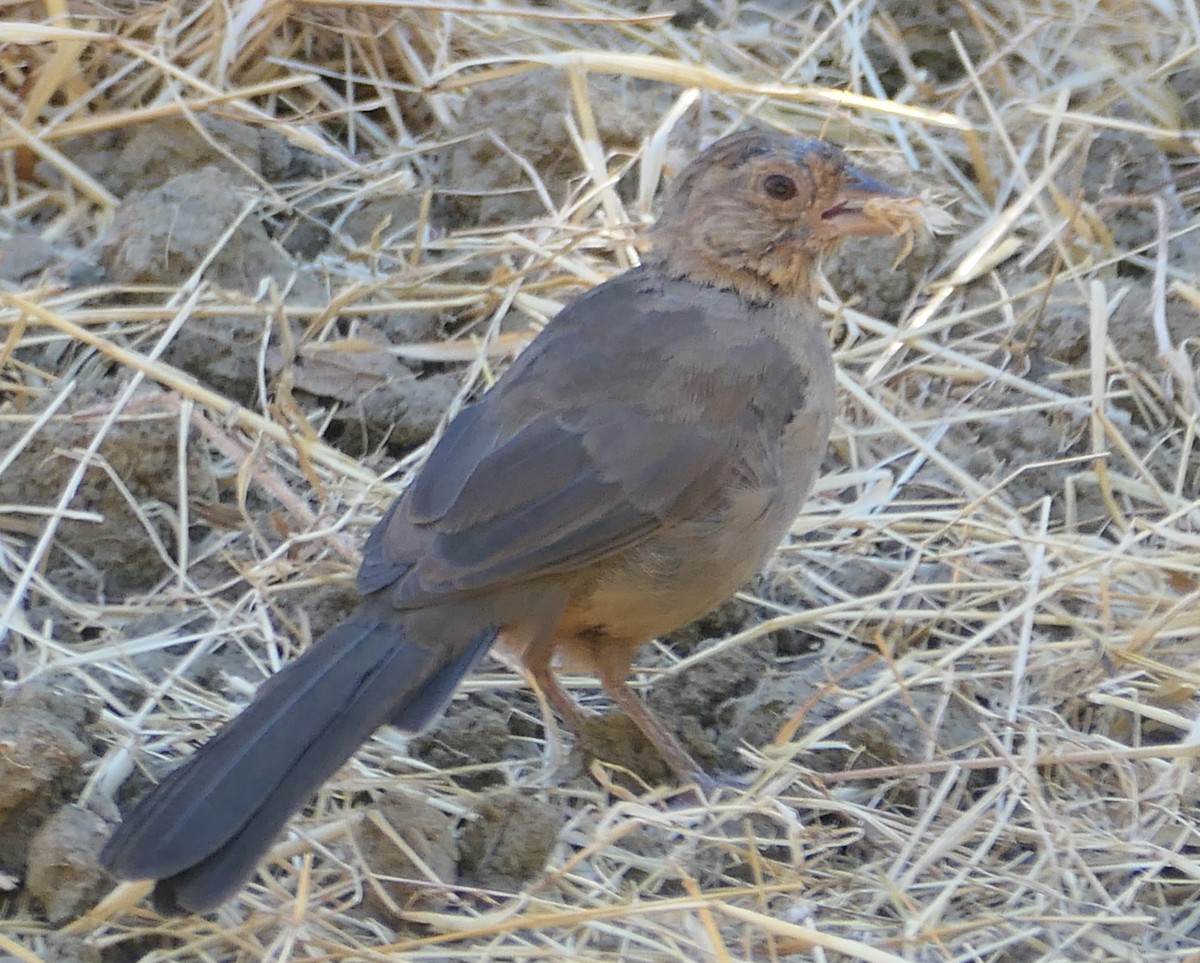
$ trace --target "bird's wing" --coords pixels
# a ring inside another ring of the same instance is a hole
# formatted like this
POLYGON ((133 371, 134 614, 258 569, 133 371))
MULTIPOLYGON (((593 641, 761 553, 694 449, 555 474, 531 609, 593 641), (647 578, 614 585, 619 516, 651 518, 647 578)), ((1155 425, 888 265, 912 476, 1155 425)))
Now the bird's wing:
POLYGON ((563 310, 491 391, 452 422, 410 490, 398 500, 367 542, 358 588, 367 593, 397 582, 396 604, 421 605, 438 598, 580 569, 640 542, 674 520, 702 513, 722 497, 741 446, 762 417, 751 403, 771 380, 785 377, 779 357, 766 345, 740 347, 761 357, 733 365, 705 342, 714 325, 739 323, 738 317, 713 316, 739 311, 739 302, 732 295, 695 303, 634 271, 606 283, 563 310), (682 404, 663 404, 660 396, 667 367, 670 382, 685 393, 682 404))

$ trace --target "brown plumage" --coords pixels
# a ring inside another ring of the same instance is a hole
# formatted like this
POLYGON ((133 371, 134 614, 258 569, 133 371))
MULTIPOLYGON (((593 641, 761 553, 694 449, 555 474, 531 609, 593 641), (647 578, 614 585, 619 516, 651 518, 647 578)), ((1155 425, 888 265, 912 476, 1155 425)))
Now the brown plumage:
POLYGON ((253 703, 141 801, 110 840, 101 859, 117 877, 157 879, 156 902, 165 911, 206 912, 240 888, 289 816, 382 724, 417 730, 440 711, 463 676, 494 642, 526 666, 566 721, 578 728, 583 714, 550 670, 558 662, 593 672, 684 781, 701 777, 701 770, 667 728, 626 686, 631 659, 640 645, 703 614, 738 589, 775 549, 800 508, 823 458, 834 407, 834 365, 812 296, 818 257, 846 236, 890 233, 892 228, 855 206, 897 193, 851 168, 835 146, 771 133, 741 132, 712 145, 681 173, 666 202, 643 264, 599 286, 566 307, 483 398, 454 419, 409 490, 400 496, 368 538, 357 583, 363 601, 346 620, 261 687, 253 703))

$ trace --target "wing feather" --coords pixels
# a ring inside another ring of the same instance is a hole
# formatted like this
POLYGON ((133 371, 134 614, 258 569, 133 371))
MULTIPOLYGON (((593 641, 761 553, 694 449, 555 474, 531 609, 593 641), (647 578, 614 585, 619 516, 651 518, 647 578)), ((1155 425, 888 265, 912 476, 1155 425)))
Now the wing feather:
POLYGON ((391 585, 394 604, 409 607, 584 567, 630 547, 677 520, 700 511, 725 488, 743 433, 737 430, 760 386, 755 365, 714 367, 711 352, 698 352, 696 383, 703 383, 720 405, 654 406, 665 365, 684 366, 663 333, 687 325, 700 328, 738 320, 704 316, 651 289, 642 273, 633 270, 597 288, 562 311, 488 394, 454 420, 417 478, 368 539, 358 587, 366 593, 391 585), (642 344, 646 350, 613 358, 609 344, 642 344))

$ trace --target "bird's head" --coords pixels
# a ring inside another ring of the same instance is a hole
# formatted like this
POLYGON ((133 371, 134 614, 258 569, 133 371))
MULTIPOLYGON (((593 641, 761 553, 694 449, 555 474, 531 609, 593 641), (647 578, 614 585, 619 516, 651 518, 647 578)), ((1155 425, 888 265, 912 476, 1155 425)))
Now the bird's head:
POLYGON ((882 215, 890 202, 905 204, 905 195, 850 165, 841 149, 822 141, 796 138, 774 132, 742 131, 716 142, 690 163, 671 186, 661 217, 652 230, 647 258, 674 275, 686 276, 702 283, 735 288, 756 299, 810 294, 819 259, 848 237, 900 234, 904 218, 882 215))

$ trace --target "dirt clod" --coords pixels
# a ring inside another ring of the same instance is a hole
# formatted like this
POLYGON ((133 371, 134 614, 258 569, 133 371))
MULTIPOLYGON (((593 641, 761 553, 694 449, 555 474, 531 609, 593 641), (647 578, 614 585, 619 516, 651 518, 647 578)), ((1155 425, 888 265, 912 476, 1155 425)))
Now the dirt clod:
POLYGON ((82 715, 79 710, 78 694, 32 685, 8 691, 0 704, 0 866, 11 872, 22 873, 26 867, 33 833, 82 785, 83 774, 80 767, 89 754, 81 735, 82 715))
POLYGON ((563 820, 562 814, 553 806, 521 791, 499 790, 480 798, 474 808, 474 818, 467 823, 461 834, 461 872, 464 881, 484 888, 516 892, 543 871, 557 842, 563 820))
POLYGON ((77 916, 96 901, 112 885, 112 881, 97 862, 98 853, 109 836, 110 828, 100 817, 78 806, 69 805, 62 808, 42 824, 30 841, 26 884, 29 894, 40 903, 48 919, 56 924, 77 916))
POLYGON ((673 778, 670 769, 654 747, 631 719, 622 713, 611 712, 603 715, 587 718, 584 732, 577 735, 579 746, 587 756, 629 771, 649 785, 659 785, 673 778))
MULTIPOLYGON (((98 244, 99 258, 112 282, 123 284, 182 284, 205 262, 207 274, 219 285, 249 293, 254 292, 265 277, 285 288, 297 272, 297 265, 270 239, 262 222, 247 207, 247 197, 236 189, 227 172, 212 166, 175 175, 159 187, 130 194, 98 244)), ((302 277, 299 282, 316 298, 316 290, 311 281, 302 277)))
POLYGON ((503 777, 492 767, 509 757, 515 748, 509 724, 512 709, 498 700, 473 698, 453 704, 445 715, 426 732, 413 739, 411 747, 415 755, 439 769, 460 772, 458 777, 467 787, 480 788, 496 784, 503 777))
POLYGON ((455 820, 423 799, 406 795, 390 797, 373 807, 355 830, 356 847, 372 877, 367 887, 365 905, 368 910, 387 918, 393 916, 396 909, 409 909, 413 907, 441 908, 446 899, 444 887, 454 884, 457 875, 459 854, 454 829, 455 820))
MULTIPOLYGON (((173 546, 177 532, 170 506, 177 504, 180 488, 176 472, 180 457, 177 435, 179 416, 169 406, 155 405, 153 391, 144 396, 140 413, 117 421, 100 446, 67 508, 85 516, 60 519, 51 567, 73 573, 63 587, 82 597, 108 594, 119 596, 148 587, 162 577, 170 561, 159 552, 159 545, 173 546), (80 573, 74 561, 77 556, 88 559, 88 568, 80 573)), ((97 377, 79 386, 42 431, 27 442, 21 459, 37 469, 29 472, 7 472, 0 476, 0 502, 8 504, 12 513, 38 518, 57 504, 103 419, 110 412, 119 384, 97 377)), ((188 497, 210 503, 216 500, 216 482, 206 447, 199 440, 186 447, 188 497)), ((0 423, 0 450, 7 450, 23 436, 22 425, 0 423)))

